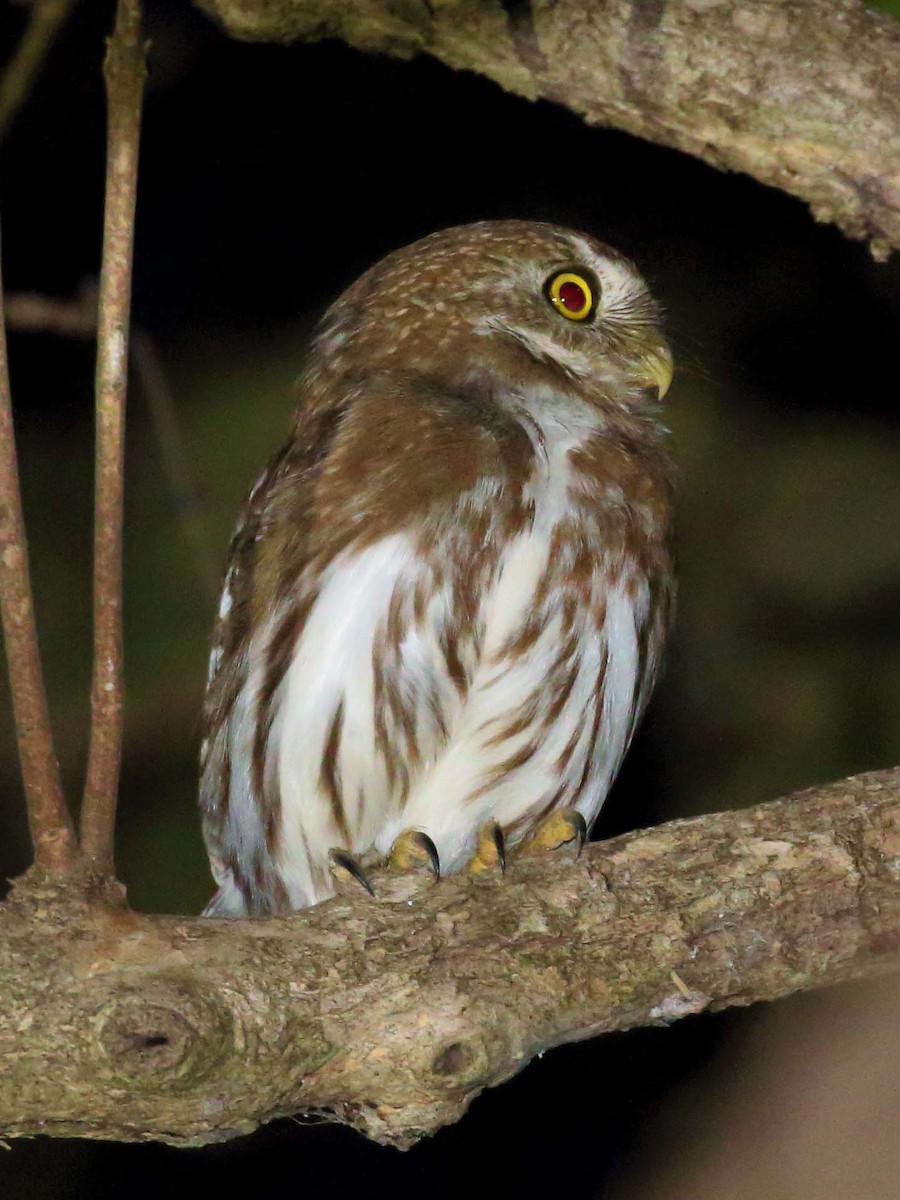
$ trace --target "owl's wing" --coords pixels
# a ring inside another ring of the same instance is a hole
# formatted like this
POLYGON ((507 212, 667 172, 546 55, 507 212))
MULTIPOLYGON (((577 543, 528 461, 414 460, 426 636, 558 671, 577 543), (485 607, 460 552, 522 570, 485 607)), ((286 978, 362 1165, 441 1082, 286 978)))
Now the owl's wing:
POLYGON ((277 799, 263 785, 267 764, 259 723, 259 699, 274 691, 290 650, 282 628, 279 659, 272 644, 274 615, 285 607, 308 568, 314 545, 315 490, 343 416, 343 405, 321 405, 300 416, 292 437, 269 463, 250 492, 233 535, 209 661, 201 750, 200 805, 204 837, 219 890, 205 911, 218 915, 271 911, 286 903, 278 872, 273 867, 272 848, 276 834, 277 799))
MULTIPOLYGON (((248 708, 250 701, 251 654, 260 603, 257 586, 258 550, 266 531, 268 498, 284 470, 288 452, 286 446, 268 465, 250 493, 234 533, 213 636, 203 714, 204 733, 201 745, 200 805, 204 837, 219 890, 205 910, 208 915, 237 915, 247 911, 247 897, 237 885, 251 870, 260 891, 278 886, 264 849, 265 835, 258 807, 253 802, 247 783, 248 760, 240 731, 247 729, 253 717, 248 708)), ((302 474, 297 486, 305 486, 302 474)))
POLYGON ((361 382, 337 404, 321 406, 300 418, 295 435, 254 487, 235 535, 214 638, 206 703, 200 796, 205 837, 219 891, 207 911, 217 913, 262 912, 309 903, 332 891, 322 847, 371 845, 389 810, 401 805, 417 767, 446 735, 446 689, 457 699, 473 650, 476 598, 487 564, 488 524, 501 537, 508 523, 522 520, 522 479, 531 444, 516 422, 499 417, 482 393, 462 394, 409 378, 361 382), (406 605, 414 612, 448 610, 429 633, 421 653, 441 665, 411 675, 390 656, 402 644, 406 605), (284 877, 300 879, 286 896, 284 877), (294 866, 281 861, 297 847, 294 866))

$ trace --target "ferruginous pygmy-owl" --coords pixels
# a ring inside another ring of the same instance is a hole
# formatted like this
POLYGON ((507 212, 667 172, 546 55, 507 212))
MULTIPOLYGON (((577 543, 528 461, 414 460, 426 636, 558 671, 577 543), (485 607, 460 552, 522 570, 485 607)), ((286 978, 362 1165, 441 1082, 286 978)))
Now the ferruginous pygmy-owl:
POLYGON ((358 279, 327 311, 311 346, 292 435, 252 490, 234 536, 212 649, 202 752, 201 808, 217 891, 208 914, 272 914, 311 905, 333 894, 335 863, 359 876, 374 858, 406 864, 424 849, 443 872, 504 862, 504 847, 552 845, 583 834, 606 798, 654 682, 674 588, 667 546, 671 491, 658 408, 673 370, 655 302, 631 262, 587 236, 544 224, 504 220, 445 230, 390 255, 358 279))

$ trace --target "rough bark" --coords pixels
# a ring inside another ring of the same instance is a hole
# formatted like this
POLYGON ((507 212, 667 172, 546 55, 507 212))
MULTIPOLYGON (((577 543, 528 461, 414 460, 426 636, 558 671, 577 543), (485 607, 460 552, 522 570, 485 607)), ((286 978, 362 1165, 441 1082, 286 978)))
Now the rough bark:
POLYGON ((577 863, 563 853, 513 861, 504 877, 453 877, 434 884, 413 876, 380 877, 374 901, 358 888, 288 919, 222 921, 137 915, 111 893, 74 892, 32 874, 21 879, 0 914, 0 1129, 7 1136, 38 1134, 195 1143, 235 1136, 273 1117, 323 1108, 380 1141, 404 1147, 459 1117, 476 1094, 516 1073, 534 1054, 564 1042, 877 973, 900 963, 900 769, 865 775, 752 809, 677 822, 589 847, 577 863))
POLYGON ((850 237, 867 240, 878 258, 900 244, 900 22, 858 0, 746 0, 530 0, 196 0, 236 38, 282 42, 338 37, 361 49, 408 57, 424 51, 453 67, 477 71, 527 99, 550 99, 583 116, 588 123, 615 127, 693 155, 719 168, 741 171, 807 201, 817 220, 836 223, 850 237))

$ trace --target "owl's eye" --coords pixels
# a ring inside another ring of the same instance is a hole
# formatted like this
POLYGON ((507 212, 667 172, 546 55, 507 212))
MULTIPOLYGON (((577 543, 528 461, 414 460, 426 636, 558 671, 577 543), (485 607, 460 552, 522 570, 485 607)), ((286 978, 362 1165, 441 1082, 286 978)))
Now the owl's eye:
POLYGON ((544 294, 548 300, 560 314, 569 320, 580 322, 587 320, 594 315, 599 289, 599 285, 583 273, 568 270, 558 272, 550 276, 544 286, 544 294))

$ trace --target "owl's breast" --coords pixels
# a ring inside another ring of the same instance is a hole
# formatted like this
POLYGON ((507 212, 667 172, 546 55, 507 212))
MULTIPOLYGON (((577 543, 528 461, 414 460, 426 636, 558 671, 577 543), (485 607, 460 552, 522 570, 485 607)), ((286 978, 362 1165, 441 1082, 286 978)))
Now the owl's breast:
MULTIPOLYGON (((478 575, 476 606, 448 604, 437 644, 454 646, 453 663, 466 666, 458 691, 451 692, 437 751, 416 778, 399 811, 389 814, 375 844, 385 852, 402 829, 411 825, 428 831, 449 870, 458 869, 472 851, 474 832, 486 820, 499 820, 512 845, 556 807, 578 806, 588 823, 595 817, 622 760, 655 674, 665 623, 659 601, 662 592, 645 568, 665 570, 634 530, 642 522, 623 501, 621 479, 585 471, 576 458, 596 434, 549 422, 531 428, 535 441, 534 466, 523 486, 522 524, 495 542, 495 551, 478 575)), ((437 655, 428 667, 440 678, 451 664, 437 655)), ((470 589, 466 561, 458 562, 458 577, 470 589)))
MULTIPOLYGON (((632 458, 617 445, 599 446, 595 426, 524 415, 516 435, 501 426, 505 446, 455 488, 448 473, 429 489, 425 475, 415 506, 392 506, 393 519, 348 535, 327 557, 312 558, 257 631, 247 651, 246 681, 217 740, 227 758, 224 839, 237 878, 252 880, 255 861, 270 863, 290 908, 317 902, 334 891, 327 859, 332 848, 385 853, 402 830, 419 827, 432 837, 446 870, 458 869, 471 852, 476 831, 486 819, 498 820, 513 844, 557 805, 579 806, 588 823, 596 814, 623 757, 655 669, 662 629, 656 609, 650 534, 641 534, 646 497, 628 496, 632 458)), ((376 492, 371 480, 360 482, 368 496, 376 492)))

